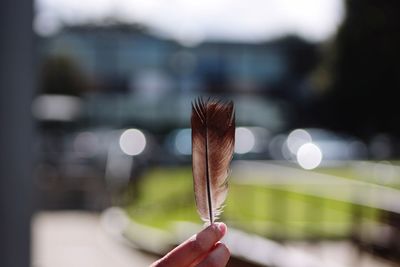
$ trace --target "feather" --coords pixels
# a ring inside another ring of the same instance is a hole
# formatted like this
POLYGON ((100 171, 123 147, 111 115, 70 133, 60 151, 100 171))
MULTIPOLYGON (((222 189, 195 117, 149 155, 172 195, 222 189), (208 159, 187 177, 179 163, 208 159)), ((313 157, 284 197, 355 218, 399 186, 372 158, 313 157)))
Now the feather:
POLYGON ((222 211, 224 202, 226 198, 228 189, 227 181, 229 169, 229 164, 232 158, 234 149, 235 129, 235 118, 233 102, 224 102, 211 99, 205 100, 199 98, 192 103, 192 114, 191 118, 192 134, 192 162, 194 186, 195 199, 198 212, 202 220, 211 224, 216 220, 222 211))

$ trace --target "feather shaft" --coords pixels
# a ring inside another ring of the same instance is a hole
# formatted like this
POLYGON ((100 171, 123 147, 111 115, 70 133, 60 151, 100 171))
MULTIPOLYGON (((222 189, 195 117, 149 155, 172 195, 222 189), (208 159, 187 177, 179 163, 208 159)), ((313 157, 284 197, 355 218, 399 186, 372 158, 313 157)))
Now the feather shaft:
MULTIPOLYGON (((211 224, 213 223, 212 205, 211 194, 211 185, 209 168, 208 159, 209 161, 208 150, 208 131, 206 127, 206 154, 205 152, 206 158, 206 175, 207 183, 206 181, 207 189, 208 207, 209 212, 209 216, 211 224)), ((207 124, 207 119, 206 121, 206 126, 207 124)))

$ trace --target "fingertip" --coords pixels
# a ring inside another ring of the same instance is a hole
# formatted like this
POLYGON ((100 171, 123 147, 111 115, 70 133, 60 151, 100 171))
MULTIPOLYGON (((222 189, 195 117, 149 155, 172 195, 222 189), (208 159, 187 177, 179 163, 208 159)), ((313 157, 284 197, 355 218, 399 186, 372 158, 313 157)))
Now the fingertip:
POLYGON ((225 266, 228 262, 231 255, 229 250, 226 246, 226 245, 220 242, 217 242, 214 247, 212 251, 203 260, 197 267, 221 266, 225 266))
POLYGON ((216 243, 215 248, 215 249, 219 249, 225 252, 225 254, 231 255, 229 254, 231 254, 229 249, 225 244, 220 241, 216 243))
POLYGON ((214 244, 223 237, 227 230, 227 228, 225 224, 218 222, 219 223, 214 223, 205 228, 205 229, 198 234, 199 235, 206 235, 214 240, 213 243, 214 244))
POLYGON ((215 224, 220 232, 223 237, 225 235, 227 231, 227 227, 226 224, 225 224, 222 222, 217 222, 219 223, 215 223, 215 224))
POLYGON ((224 243, 220 242, 219 241, 216 245, 215 249, 213 250, 216 257, 222 261, 225 265, 228 262, 231 255, 231 254, 228 248, 224 243))

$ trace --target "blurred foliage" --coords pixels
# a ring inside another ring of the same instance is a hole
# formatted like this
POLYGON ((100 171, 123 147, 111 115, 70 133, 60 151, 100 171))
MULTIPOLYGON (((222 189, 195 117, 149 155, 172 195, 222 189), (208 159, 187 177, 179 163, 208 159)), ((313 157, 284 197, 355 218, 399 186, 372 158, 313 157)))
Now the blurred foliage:
POLYGON ((75 95, 79 95, 89 90, 89 83, 87 79, 82 71, 79 67, 77 63, 71 57, 62 55, 48 57, 43 64, 40 81, 41 81, 41 89, 42 93, 49 94, 75 95))
POLYGON ((400 85, 400 69, 399 65, 400 59, 400 37, 399 33, 400 27, 400 2, 395 0, 382 1, 372 0, 347 0, 346 5, 346 18, 338 33, 336 40, 331 50, 334 60, 327 60, 332 66, 324 68, 332 71, 332 80, 329 93, 324 96, 322 102, 315 107, 319 112, 313 112, 325 127, 348 132, 367 138, 381 132, 387 132, 400 135, 400 124, 397 123, 398 89, 400 85))
MULTIPOLYGON (((271 238, 280 239, 296 239, 345 238, 351 235, 353 224, 353 215, 355 211, 362 216, 363 221, 372 225, 378 222, 379 212, 375 209, 363 207, 344 202, 297 193, 299 189, 296 185, 296 190, 292 190, 295 185, 279 185, 271 186, 249 185, 242 185, 231 182, 225 209, 221 219, 231 226, 271 238)), ((196 212, 192 184, 191 169, 186 167, 180 168, 160 168, 151 170, 144 176, 139 189, 140 197, 125 207, 132 219, 140 223, 167 229, 170 223, 181 220, 201 223, 200 219, 196 212)))

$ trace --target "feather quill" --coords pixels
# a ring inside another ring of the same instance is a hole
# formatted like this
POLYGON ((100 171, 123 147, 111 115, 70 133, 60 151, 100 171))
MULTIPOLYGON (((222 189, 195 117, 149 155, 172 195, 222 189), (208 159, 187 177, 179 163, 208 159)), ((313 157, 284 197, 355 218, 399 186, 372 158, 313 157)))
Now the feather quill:
POLYGON ((199 98, 192 103, 192 114, 191 118, 192 134, 192 162, 194 186, 195 199, 198 212, 202 220, 211 224, 216 220, 222 211, 224 202, 226 198, 228 189, 227 181, 229 170, 229 164, 233 156, 235 135, 235 118, 233 102, 224 102, 211 99, 204 100, 199 98))

